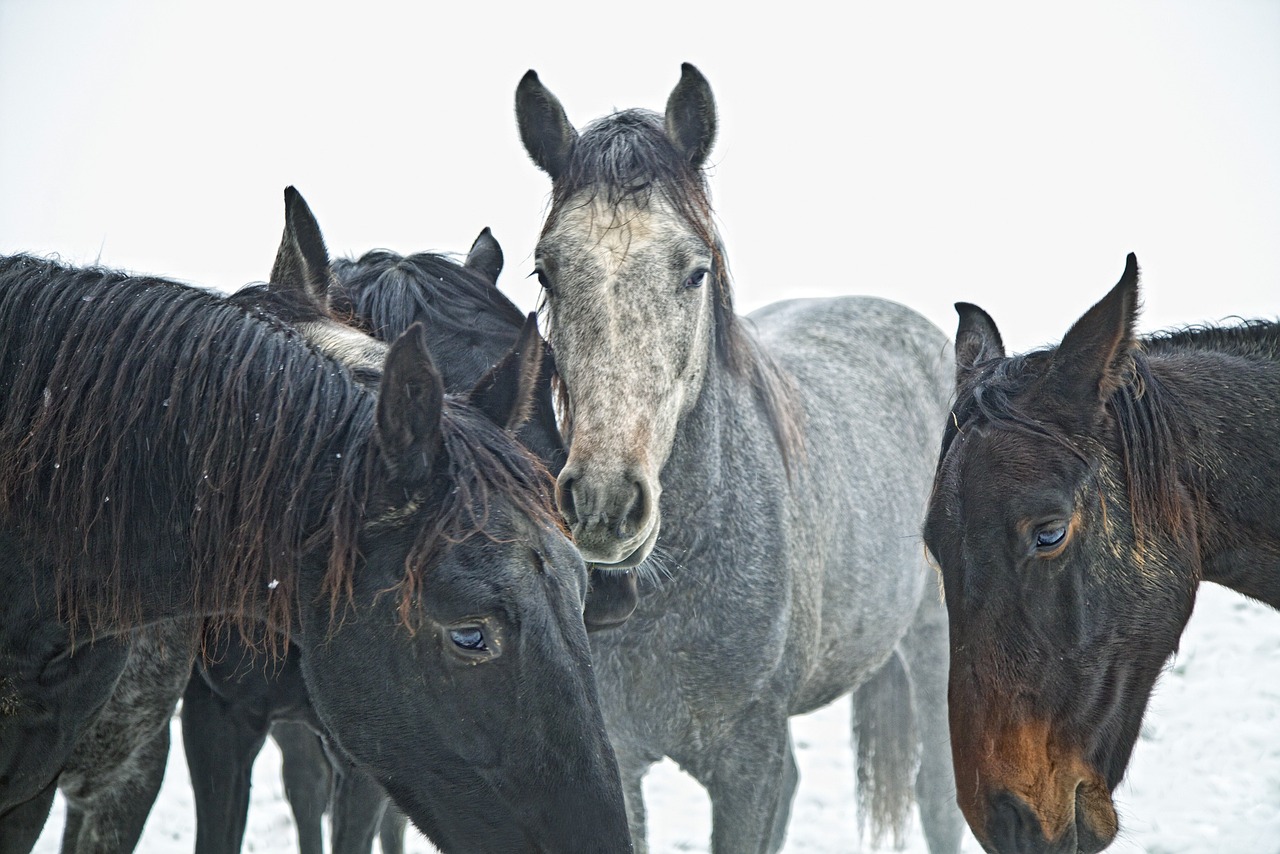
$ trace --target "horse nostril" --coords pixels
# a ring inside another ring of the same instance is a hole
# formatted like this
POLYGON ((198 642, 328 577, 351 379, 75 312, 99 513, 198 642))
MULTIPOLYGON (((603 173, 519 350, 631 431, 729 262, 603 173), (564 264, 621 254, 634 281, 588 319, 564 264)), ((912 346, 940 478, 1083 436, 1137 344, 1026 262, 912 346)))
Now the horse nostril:
POLYGON ((637 478, 631 482, 631 492, 622 509, 615 527, 615 534, 620 539, 625 539, 636 536, 642 529, 648 514, 648 493, 643 480, 637 478))
POLYGON ((991 798, 991 809, 988 828, 995 850, 1002 852, 1019 852, 1031 849, 1028 847, 1043 843, 1044 837, 1040 822, 1025 801, 1009 792, 1001 792, 991 798))
POLYGON ((563 472, 557 482, 556 497, 562 514, 571 525, 576 519, 576 505, 574 495, 574 488, 576 484, 576 477, 563 472))

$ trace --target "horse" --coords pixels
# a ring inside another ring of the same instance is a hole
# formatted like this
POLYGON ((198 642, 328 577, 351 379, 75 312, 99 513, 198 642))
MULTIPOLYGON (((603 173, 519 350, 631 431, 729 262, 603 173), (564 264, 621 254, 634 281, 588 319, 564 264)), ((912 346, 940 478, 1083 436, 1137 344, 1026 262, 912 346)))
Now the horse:
POLYGON ((1202 580, 1217 583, 1280 608, 1280 329, 1276 322, 1257 321, 1136 336, 1140 271, 1131 253, 1119 283, 1072 325, 1058 346, 1007 357, 1000 333, 987 312, 969 303, 957 303, 955 405, 947 418, 923 535, 943 578, 951 632, 951 729, 959 803, 973 832, 988 852, 1098 852, 1114 841, 1120 826, 1111 794, 1124 776, 1154 684, 1178 644, 1202 580))
POLYGON ((292 329, 202 290, 164 280, 19 256, 0 258, 0 380, 7 406, 0 418, 0 580, 6 593, 0 628, 4 715, 0 719, 0 849, 28 850, 39 832, 63 766, 110 696, 129 655, 134 631, 179 619, 217 617, 239 632, 264 623, 271 638, 291 638, 303 649, 302 671, 320 718, 341 749, 376 779, 443 850, 628 850, 620 788, 596 699, 581 611, 587 570, 555 523, 539 467, 500 427, 538 367, 532 358, 469 402, 446 397, 419 326, 390 346, 377 395, 292 329))
POLYGON ((926 837, 934 854, 956 851, 964 824, 953 801, 945 704, 946 622, 918 537, 932 472, 936 418, 945 412, 952 370, 945 335, 915 312, 890 301, 861 297, 780 301, 743 318, 735 315, 724 246, 715 226, 703 167, 715 139, 716 107, 705 77, 688 63, 662 114, 629 109, 600 118, 579 133, 532 69, 516 87, 516 119, 526 152, 552 178, 552 197, 534 258, 549 336, 561 381, 568 460, 557 481, 558 502, 580 550, 598 573, 634 567, 640 578, 639 605, 626 623, 591 637, 605 719, 619 762, 636 850, 647 850, 641 778, 653 762, 669 756, 708 790, 712 806, 712 850, 718 854, 780 850, 798 777, 787 721, 853 691, 862 812, 874 837, 902 832, 913 798, 913 774, 926 837))
MULTIPOLYGON (((270 282, 239 291, 234 297, 288 321, 314 342, 327 348, 353 368, 376 374, 387 345, 418 321, 430 331, 429 345, 447 391, 467 393, 536 327, 495 287, 504 262, 501 247, 488 228, 481 231, 462 264, 443 254, 426 252, 405 256, 379 249, 357 259, 335 259, 330 265, 317 222, 299 194, 286 190, 288 228, 270 282), (278 286, 285 250, 302 242, 317 248, 307 253, 315 273, 301 275, 307 264, 292 263, 309 287, 296 291, 278 286), (375 332, 379 338, 362 340, 352 332, 375 332)), ((374 836, 380 834, 384 853, 402 851, 403 819, 393 806, 383 818, 386 797, 356 770, 331 761, 309 730, 318 727, 291 647, 281 667, 255 666, 253 652, 232 635, 210 638, 218 651, 200 661, 183 698, 183 733, 197 809, 197 854, 239 852, 245 826, 252 766, 269 730, 281 749, 287 796, 295 816, 302 854, 322 852, 321 817, 332 798, 333 833, 331 845, 335 854, 368 852, 374 836)), ((543 366, 535 383, 529 417, 517 428, 516 437, 556 473, 565 459, 551 403, 549 356, 545 351, 543 366)))

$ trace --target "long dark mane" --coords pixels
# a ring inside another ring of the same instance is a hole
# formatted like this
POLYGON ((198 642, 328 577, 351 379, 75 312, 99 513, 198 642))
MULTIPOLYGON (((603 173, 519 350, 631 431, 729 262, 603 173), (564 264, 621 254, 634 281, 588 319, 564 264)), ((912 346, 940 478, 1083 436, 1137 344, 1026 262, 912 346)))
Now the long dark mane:
MULTIPOLYGON (((1116 428, 1136 540, 1141 544, 1151 531, 1161 531, 1184 543, 1194 541, 1194 521, 1179 464, 1187 456, 1187 438, 1178 421, 1185 408, 1152 371, 1152 360, 1171 355, 1199 352, 1224 353, 1248 359, 1280 360, 1280 324, 1268 321, 1249 321, 1235 326, 1200 326, 1156 333, 1140 340, 1127 354, 1127 378, 1106 401, 1106 409, 1116 428)), ((998 428, 1026 432, 1052 439, 1087 462, 1093 452, 1040 406, 1032 413, 1022 404, 1050 364, 1057 348, 1046 348, 977 365, 960 388, 943 436, 940 459, 944 461, 958 434, 982 421, 998 428)))
MULTIPOLYGON (((373 505, 372 485, 383 464, 372 436, 376 396, 353 379, 346 367, 318 353, 282 321, 235 304, 220 295, 155 278, 132 277, 110 270, 73 268, 24 255, 0 259, 0 389, 6 404, 0 419, 0 510, 5 526, 55 570, 62 619, 96 628, 135 625, 150 594, 190 589, 190 612, 224 617, 242 629, 264 618, 273 633, 288 634, 303 555, 326 554, 325 588, 335 599, 350 588, 362 529, 390 509, 373 505)), ((411 595, 419 571, 446 541, 457 541, 483 528, 492 492, 499 491, 537 519, 554 519, 541 467, 499 440, 463 405, 448 402, 442 417, 451 489, 439 488, 438 505, 406 564, 405 598, 411 595)))
POLYGON ((665 131, 662 116, 649 110, 631 109, 608 115, 588 125, 577 140, 564 173, 554 181, 551 211, 544 225, 543 234, 554 228, 558 214, 574 204, 590 204, 601 197, 611 208, 627 202, 645 208, 654 192, 667 202, 712 252, 714 266, 710 274, 713 296, 717 358, 732 374, 750 382, 768 414, 776 440, 788 469, 804 449, 801 405, 792 378, 765 353, 734 311, 731 280, 723 244, 716 229, 707 176, 678 153, 665 131))

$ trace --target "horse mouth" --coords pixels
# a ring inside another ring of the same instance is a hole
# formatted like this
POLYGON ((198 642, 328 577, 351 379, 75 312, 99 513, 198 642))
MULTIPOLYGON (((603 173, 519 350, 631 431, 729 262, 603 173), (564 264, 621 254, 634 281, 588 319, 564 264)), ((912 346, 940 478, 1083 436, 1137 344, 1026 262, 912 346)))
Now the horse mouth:
POLYGON ((587 545, 581 542, 577 544, 584 559, 600 571, 607 572, 627 570, 637 566, 649 557, 656 543, 660 527, 660 520, 655 516, 654 521, 647 535, 634 549, 620 558, 612 561, 604 559, 587 545))

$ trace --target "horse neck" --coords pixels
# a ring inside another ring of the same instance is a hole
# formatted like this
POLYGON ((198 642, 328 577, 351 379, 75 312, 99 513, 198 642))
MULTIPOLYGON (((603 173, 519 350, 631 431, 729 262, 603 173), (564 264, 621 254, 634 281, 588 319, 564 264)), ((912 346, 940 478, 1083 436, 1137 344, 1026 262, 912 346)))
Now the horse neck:
POLYGON ((662 471, 662 531, 659 544, 672 553, 673 573, 682 560, 711 547, 711 531, 716 531, 716 552, 733 551, 728 539, 738 542, 742 537, 721 539, 727 524, 751 517, 755 524, 770 525, 764 505, 785 491, 785 471, 767 418, 763 413, 750 382, 725 365, 712 346, 704 382, 697 400, 678 424, 672 450, 662 471))
POLYGON ((1280 405, 1280 364, 1228 359, 1212 354, 1198 355, 1184 354, 1152 359, 1152 371, 1169 394, 1184 448, 1180 455, 1183 486, 1189 491, 1198 523, 1198 535, 1203 577, 1280 609, 1280 405), (1195 365, 1199 359, 1223 359, 1222 365, 1195 365))

